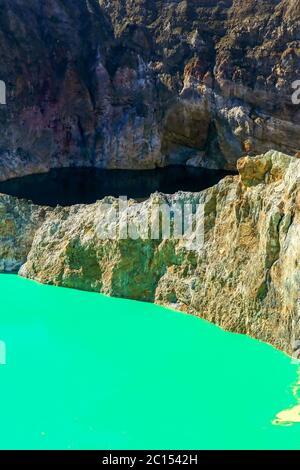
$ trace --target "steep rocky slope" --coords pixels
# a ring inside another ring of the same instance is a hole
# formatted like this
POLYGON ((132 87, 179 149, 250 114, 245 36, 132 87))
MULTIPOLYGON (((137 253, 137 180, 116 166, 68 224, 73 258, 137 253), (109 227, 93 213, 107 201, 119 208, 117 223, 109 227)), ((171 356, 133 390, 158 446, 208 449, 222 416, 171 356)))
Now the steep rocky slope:
POLYGON ((238 162, 239 176, 226 178, 217 185, 198 194, 182 193, 172 196, 154 194, 148 201, 141 203, 130 202, 128 213, 121 207, 119 218, 113 219, 113 212, 118 206, 118 201, 110 197, 91 206, 75 206, 68 208, 45 209, 1 195, 2 222, 0 230, 1 262, 0 271, 14 271, 25 261, 19 272, 24 276, 46 283, 100 292, 110 295, 159 303, 198 315, 231 331, 249 334, 290 352, 293 341, 300 338, 299 316, 300 248, 299 238, 300 220, 300 160, 277 152, 270 152, 255 158, 245 157, 238 162), (199 227, 204 226, 204 240, 197 239, 195 245, 193 232, 185 239, 177 239, 174 235, 166 239, 159 236, 155 239, 145 238, 146 221, 153 221, 151 211, 164 203, 174 207, 175 202, 182 204, 199 204, 204 209, 198 215, 199 227), (117 236, 127 217, 131 228, 131 238, 117 236), (134 229, 141 230, 145 239, 136 237, 134 229), (104 237, 104 228, 109 231, 110 237, 104 237))
POLYGON ((293 154, 300 149, 299 107, 291 104, 292 83, 300 77, 299 0, 225 0, 221 2, 213 0, 48 0, 0 0, 0 78, 7 83, 7 106, 0 106, 0 179, 41 171, 58 166, 80 165, 113 168, 150 168, 175 162, 234 169, 237 158, 247 153, 260 153, 273 148, 293 154))
POLYGON ((0 140, 0 178, 5 179, 12 176, 44 171, 51 167, 75 165, 83 166, 155 167, 159 152, 156 148, 157 132, 155 128, 151 103, 157 100, 151 96, 151 88, 140 82, 146 79, 141 61, 137 55, 132 56, 133 68, 123 76, 122 67, 115 77, 109 74, 106 64, 110 56, 114 35, 109 21, 95 0, 51 0, 45 3, 38 0, 2 0, 0 20, 0 50, 1 54, 0 77, 7 83, 7 105, 0 108, 1 135, 0 140), (142 115, 147 103, 147 116, 142 115), (137 76, 139 66, 141 78, 137 76), (130 86, 130 92, 124 88, 130 86))
POLYGON ((174 102, 168 102, 164 109, 164 118, 161 129, 162 153, 165 161, 188 161, 192 164, 235 168, 236 159, 248 152, 255 154, 274 148, 294 153, 299 149, 299 108, 291 104, 292 84, 299 77, 300 67, 299 29, 300 7, 299 1, 264 0, 259 2, 255 0, 200 1, 196 0, 168 1, 135 1, 121 0, 113 2, 101 0, 101 4, 109 10, 117 36, 121 44, 127 44, 127 36, 132 24, 141 25, 151 34, 153 46, 151 67, 156 71, 158 79, 172 95, 174 102))
POLYGON ((30 251, 35 233, 44 221, 47 215, 51 209, 35 206, 27 201, 17 200, 11 196, 1 195, 0 198, 0 272, 17 272, 25 262, 30 251))

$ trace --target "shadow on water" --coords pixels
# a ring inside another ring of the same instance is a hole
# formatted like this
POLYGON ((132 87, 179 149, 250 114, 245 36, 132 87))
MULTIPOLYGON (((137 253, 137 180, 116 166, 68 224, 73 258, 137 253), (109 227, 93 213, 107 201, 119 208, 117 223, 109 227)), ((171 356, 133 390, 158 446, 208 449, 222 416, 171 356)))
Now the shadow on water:
POLYGON ((0 183, 0 193, 31 200, 36 204, 54 206, 58 205, 67 206, 75 204, 91 204, 107 196, 126 196, 130 198, 142 200, 147 198, 153 193, 157 191, 168 194, 173 194, 179 191, 198 192, 217 184, 223 177, 234 173, 218 170, 211 170, 178 166, 173 166, 165 168, 152 170, 106 170, 87 168, 73 168, 53 169, 49 173, 33 175, 13 179, 0 183))

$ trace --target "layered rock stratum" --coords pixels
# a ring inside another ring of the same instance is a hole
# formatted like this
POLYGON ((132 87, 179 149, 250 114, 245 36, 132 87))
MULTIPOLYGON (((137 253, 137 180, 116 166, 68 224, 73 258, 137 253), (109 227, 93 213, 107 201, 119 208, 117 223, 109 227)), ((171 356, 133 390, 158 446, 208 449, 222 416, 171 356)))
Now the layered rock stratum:
POLYGON ((128 212, 121 212, 116 220, 109 218, 109 210, 119 207, 116 199, 108 198, 88 206, 79 205, 71 207, 43 208, 6 196, 0 197, 1 222, 0 229, 1 271, 14 272, 20 267, 20 274, 43 283, 98 292, 118 297, 154 302, 200 316, 230 331, 247 334, 270 343, 290 353, 294 341, 300 338, 299 306, 300 298, 299 240, 300 218, 300 160, 278 152, 269 152, 253 158, 245 157, 238 161, 239 176, 228 176, 217 185, 200 193, 181 193, 171 196, 156 193, 148 200, 141 203, 130 201, 128 212), (151 208, 164 204, 173 205, 177 203, 197 204, 204 208, 197 219, 204 228, 204 241, 192 249, 188 242, 195 239, 177 239, 174 235, 163 239, 161 235, 155 239, 136 237, 103 238, 104 228, 109 226, 112 234, 126 219, 132 227, 144 227, 151 208))
POLYGON ((0 180, 64 166, 93 166, 105 168, 151 168, 177 163, 214 168, 233 169, 241 156, 259 154, 274 148, 292 155, 300 150, 300 107, 292 103, 292 83, 300 78, 300 0, 162 0, 28 0, 0 0, 0 78, 7 84, 7 106, 0 106, 0 180))

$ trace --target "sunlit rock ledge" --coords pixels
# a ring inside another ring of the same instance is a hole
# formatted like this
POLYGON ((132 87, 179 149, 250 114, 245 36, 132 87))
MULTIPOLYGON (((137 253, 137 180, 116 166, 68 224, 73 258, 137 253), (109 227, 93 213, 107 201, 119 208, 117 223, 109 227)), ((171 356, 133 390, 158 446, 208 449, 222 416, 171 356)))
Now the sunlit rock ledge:
POLYGON ((293 342, 300 338, 299 314, 300 288, 300 272, 299 268, 300 250, 299 223, 300 159, 272 151, 254 158, 245 157, 238 162, 239 175, 226 177, 217 185, 199 193, 179 193, 173 196, 155 194, 142 204, 130 200, 129 219, 139 220, 151 206, 160 202, 172 204, 175 200, 203 205, 204 242, 200 249, 191 250, 185 241, 172 238, 165 240, 100 239, 99 233, 107 215, 104 205, 108 202, 117 205, 117 200, 108 198, 95 204, 52 209, 35 206, 28 202, 1 195, 0 200, 0 271, 15 272, 20 268, 21 275, 47 284, 94 291, 114 296, 158 303, 200 316, 230 331, 247 334, 270 343, 290 353, 293 342))

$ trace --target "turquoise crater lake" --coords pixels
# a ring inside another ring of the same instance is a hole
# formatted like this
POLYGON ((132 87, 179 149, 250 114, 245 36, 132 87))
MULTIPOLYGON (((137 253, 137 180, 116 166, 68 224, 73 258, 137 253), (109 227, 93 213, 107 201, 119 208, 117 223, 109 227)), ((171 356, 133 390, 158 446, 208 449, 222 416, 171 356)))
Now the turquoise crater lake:
POLYGON ((0 340, 6 343, 6 365, 0 365, 0 449, 285 449, 300 449, 300 425, 296 419, 276 420, 277 413, 287 410, 282 416, 296 416, 291 410, 299 405, 297 384, 299 368, 290 358, 270 346, 246 337, 227 333, 218 328, 199 319, 149 304, 109 298, 96 294, 41 285, 12 275, 0 275, 1 312, 0 319, 0 340))

